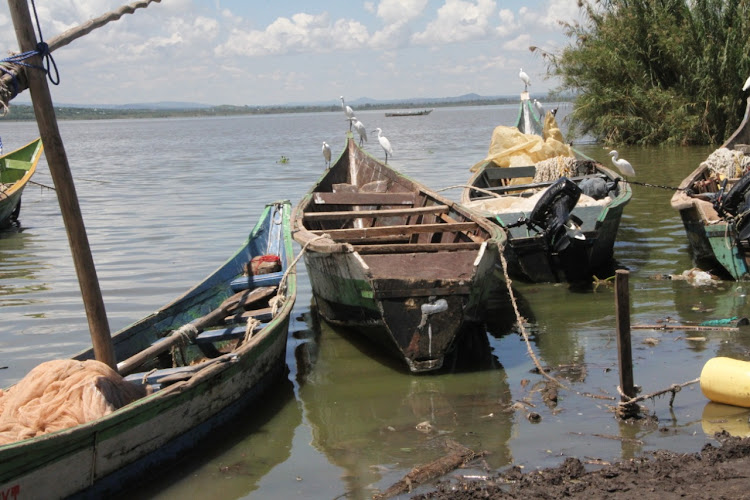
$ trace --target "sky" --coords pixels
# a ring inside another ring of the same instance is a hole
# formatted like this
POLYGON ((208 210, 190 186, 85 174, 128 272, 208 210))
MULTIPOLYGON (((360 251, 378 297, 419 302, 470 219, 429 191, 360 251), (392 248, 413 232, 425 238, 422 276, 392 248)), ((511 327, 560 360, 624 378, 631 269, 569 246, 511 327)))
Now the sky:
MULTIPOLYGON (((530 52, 530 45, 555 53, 569 43, 559 22, 581 20, 577 0, 321 0, 315 2, 296 0, 161 0, 92 32, 52 53, 60 75, 60 85, 50 85, 54 104, 121 104, 171 101, 199 103, 259 106, 298 103, 337 102, 342 94, 351 102, 363 97, 381 100, 459 96, 470 92, 487 96, 516 94, 524 89, 518 75, 521 68, 531 77, 530 93, 545 93, 559 84, 546 76, 546 63, 539 54, 530 52)), ((105 0, 35 0, 44 41, 129 2, 105 0)), ((7 3, 0 2, 0 41, 8 54, 19 51, 7 3)), ((30 102, 27 92, 15 100, 30 102)))

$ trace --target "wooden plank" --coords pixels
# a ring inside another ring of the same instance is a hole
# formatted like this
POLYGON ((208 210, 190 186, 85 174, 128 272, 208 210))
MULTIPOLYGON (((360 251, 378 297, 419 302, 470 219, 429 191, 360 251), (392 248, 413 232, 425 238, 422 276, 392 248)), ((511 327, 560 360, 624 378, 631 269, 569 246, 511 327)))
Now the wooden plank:
POLYGON ((440 296, 469 295, 472 287, 468 286, 450 286, 427 288, 418 288, 406 286, 401 289, 374 290, 373 297, 377 299, 389 299, 403 297, 419 297, 440 296))
POLYGON ((357 205, 413 205, 415 200, 415 193, 360 193, 338 192, 334 193, 322 192, 317 192, 313 194, 313 199, 316 204, 357 205))
MULTIPOLYGON (((492 187, 485 187, 481 189, 488 191, 501 194, 507 192, 544 187, 548 187, 558 180, 548 181, 536 183, 512 185, 492 187)), ((607 180, 609 179, 601 174, 594 174, 590 175, 572 177, 568 178, 576 183, 587 178, 594 178, 598 177, 607 180)))
POLYGON ((380 254, 403 253, 432 252, 466 250, 479 250, 481 243, 474 242, 461 242, 459 243, 421 243, 393 245, 353 245, 354 249, 361 254, 380 254))
POLYGON ((266 308, 263 308, 246 311, 239 312, 235 315, 227 316, 224 321, 225 324, 228 324, 242 322, 247 322, 248 317, 253 317, 261 321, 269 321, 272 317, 272 310, 271 306, 266 308))
POLYGON ((357 218, 369 218, 399 216, 415 216, 429 214, 434 214, 447 213, 450 208, 446 205, 432 205, 434 206, 375 210, 345 211, 321 212, 311 212, 305 213, 304 217, 306 221, 332 220, 343 220, 357 218))
POLYGON ((485 174, 488 179, 493 180, 518 178, 529 177, 533 178, 536 172, 536 166, 523 166, 521 167, 490 167, 485 170, 485 174))
POLYGON ((452 223, 421 224, 390 226, 380 226, 361 228, 352 228, 329 230, 315 230, 310 232, 314 234, 328 234, 335 241, 352 241, 369 237, 390 236, 400 236, 419 233, 427 233, 448 232, 463 231, 477 228, 477 222, 456 222, 452 223))
MULTIPOLYGON (((472 241, 480 243, 484 241, 483 238, 477 236, 467 231, 464 231, 463 234, 464 234, 472 240, 472 241)), ((457 223, 457 221, 446 214, 444 214, 439 217, 446 222, 452 224, 457 223)))

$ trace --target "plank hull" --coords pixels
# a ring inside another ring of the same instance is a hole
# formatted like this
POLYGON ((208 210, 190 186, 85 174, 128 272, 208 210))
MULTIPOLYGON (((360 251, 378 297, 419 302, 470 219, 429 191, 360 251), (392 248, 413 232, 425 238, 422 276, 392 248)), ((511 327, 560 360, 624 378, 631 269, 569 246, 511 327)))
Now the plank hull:
MULTIPOLYGON (((750 280, 750 240, 741 237, 738 225, 742 220, 741 214, 720 213, 714 200, 722 190, 718 175, 712 172, 708 163, 702 163, 682 181, 671 200, 671 206, 679 213, 685 229, 688 245, 694 263, 697 267, 720 276, 736 280, 750 280)), ((745 156, 750 155, 750 97, 748 102, 744 117, 739 127, 721 147, 731 150, 743 151, 745 156)), ((729 179, 723 191, 728 195, 734 185, 743 180, 738 178, 729 179)))
MULTIPOLYGON (((285 354, 290 314, 296 295, 296 277, 292 270, 286 281, 286 298, 276 314, 238 347, 206 362, 205 366, 186 379, 163 387, 152 394, 94 421, 69 429, 0 447, 0 491, 15 498, 63 498, 74 494, 80 497, 99 498, 115 494, 131 481, 139 479, 176 459, 230 419, 251 408, 269 386, 279 381, 285 370, 285 354)), ((177 300, 113 336, 118 360, 125 359, 171 330, 214 309, 227 297, 234 294, 229 282, 241 274, 249 259, 266 251, 269 234, 282 232, 278 249, 286 270, 294 256, 289 228, 290 205, 286 202, 267 207, 262 221, 256 227, 243 248, 212 275, 177 300)), ((92 358, 92 351, 86 351, 75 357, 81 360, 92 358)))
POLYGON ((296 207, 294 217, 295 239, 306 248, 304 256, 318 311, 330 323, 347 327, 390 351, 405 362, 412 373, 438 370, 453 347, 461 329, 466 323, 481 321, 488 296, 493 267, 499 246, 504 242, 504 234, 495 226, 382 164, 357 147, 350 135, 344 153, 296 207))
POLYGON ((0 229, 6 228, 14 224, 17 220, 20 212, 21 200, 23 191, 35 172, 37 164, 43 151, 41 139, 37 139, 18 149, 0 157, 0 229))

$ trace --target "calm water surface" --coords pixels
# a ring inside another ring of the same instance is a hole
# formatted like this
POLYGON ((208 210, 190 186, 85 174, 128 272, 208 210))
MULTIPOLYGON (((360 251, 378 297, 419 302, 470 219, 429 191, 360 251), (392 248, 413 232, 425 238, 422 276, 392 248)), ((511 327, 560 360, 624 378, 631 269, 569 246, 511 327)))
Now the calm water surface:
MULTIPOLYGON (((532 338, 534 352, 568 388, 560 391, 557 407, 546 407, 540 394, 544 379, 536 374, 500 281, 487 331, 475 332, 469 366, 457 365, 452 372, 416 377, 365 345, 352 344, 341 332, 315 319, 305 267, 299 265, 299 293, 289 339, 287 379, 247 416, 148 486, 126 493, 159 498, 211 497, 216 498, 367 498, 397 481, 413 467, 441 456, 446 436, 478 451, 487 450, 486 463, 493 469, 516 463, 528 469, 558 464, 567 456, 612 461, 660 448, 688 452, 699 451, 729 412, 708 403, 694 384, 679 393, 670 409, 668 396, 646 404, 659 420, 659 428, 647 429, 617 423, 610 410, 618 383, 613 290, 605 286, 581 292, 562 285, 513 283, 515 296, 532 338), (542 416, 540 423, 530 423, 524 411, 509 409, 516 402, 542 416), (429 433, 416 429, 424 421, 432 425, 429 433)), ((341 112, 224 118, 61 122, 60 127, 73 173, 113 333, 177 296, 228 258, 244 239, 265 203, 283 198, 296 202, 318 178, 324 167, 320 146, 325 139, 337 154, 344 146, 346 125, 341 112)), ((41 361, 71 356, 89 345, 87 325, 55 192, 33 185, 24 192, 20 230, 0 234, 0 387, 10 386, 41 361)), ((703 288, 664 278, 692 267, 679 216, 669 207, 670 190, 635 185, 632 202, 626 208, 615 253, 620 265, 630 270, 632 324, 653 324, 669 316, 682 324, 746 315, 748 285, 727 282, 703 288)), ((395 148, 390 165, 436 189, 466 183, 470 166, 485 156, 493 126, 514 121, 515 105, 468 108, 437 108, 429 117, 385 118, 383 111, 357 112, 370 131, 380 126, 395 148)), ((648 393, 697 378, 705 361, 720 354, 750 360, 750 329, 735 332, 707 332, 632 330, 636 382, 648 393)), ((713 148, 619 148, 620 153, 634 165, 640 182, 675 187, 713 148)), ((36 137, 34 123, 2 123, 0 133, 8 151, 36 137)), ((750 434, 747 411, 736 411, 728 422, 734 432, 750 434)), ((601 161, 609 161, 606 150, 594 144, 579 144, 580 150, 601 161)), ((43 159, 33 180, 46 185, 53 184, 43 159)), ((375 133, 365 148, 382 158, 375 133)), ((457 200, 459 189, 445 192, 457 200)))

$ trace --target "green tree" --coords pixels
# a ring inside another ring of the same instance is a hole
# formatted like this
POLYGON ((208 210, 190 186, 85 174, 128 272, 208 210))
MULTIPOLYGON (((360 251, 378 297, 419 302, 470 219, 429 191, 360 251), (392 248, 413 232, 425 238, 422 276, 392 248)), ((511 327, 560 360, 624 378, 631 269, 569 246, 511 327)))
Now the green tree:
POLYGON ((566 34, 573 42, 557 54, 542 53, 548 63, 548 72, 562 81, 557 93, 572 93, 577 96, 571 118, 571 128, 579 133, 586 133, 609 143, 652 144, 661 143, 704 144, 721 142, 737 127, 745 109, 745 97, 740 89, 750 73, 750 0, 594 0, 578 2, 585 14, 583 23, 565 24, 566 34))

